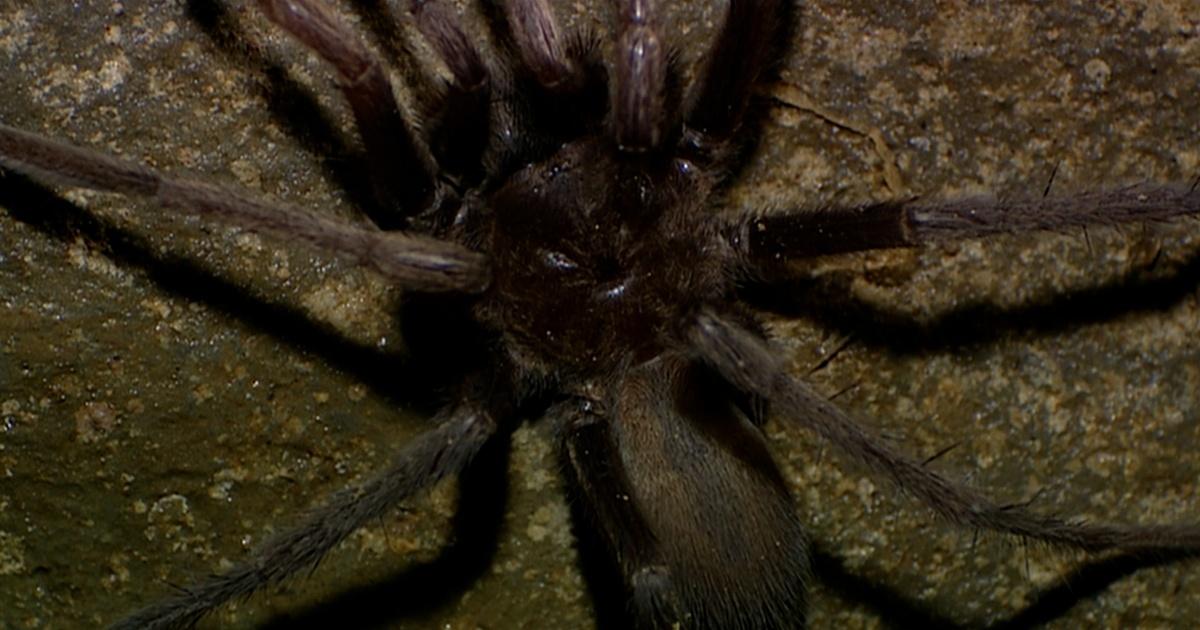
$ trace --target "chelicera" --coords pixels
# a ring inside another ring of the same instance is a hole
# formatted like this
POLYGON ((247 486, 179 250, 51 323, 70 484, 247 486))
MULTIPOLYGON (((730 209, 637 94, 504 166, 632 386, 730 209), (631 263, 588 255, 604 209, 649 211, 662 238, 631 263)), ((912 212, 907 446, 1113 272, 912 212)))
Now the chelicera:
MULTIPOLYGON (((320 219, 300 221, 208 188, 165 182, 137 167, 113 163, 7 128, 5 165, 74 184, 100 168, 98 184, 132 193, 160 195, 168 205, 213 210, 252 230, 313 240, 376 268, 408 288, 482 295, 468 310, 484 331, 476 341, 491 345, 470 391, 445 427, 412 445, 386 482, 400 495, 459 469, 489 433, 510 421, 478 417, 538 402, 554 412, 582 500, 592 505, 603 543, 617 553, 643 622, 778 625, 801 618, 805 541, 757 432, 764 401, 785 417, 800 418, 951 515, 951 519, 1063 543, 1190 551, 1196 532, 1182 527, 1150 541, 1146 531, 1075 527, 1027 516, 1022 506, 989 506, 976 496, 965 502, 920 462, 904 459, 849 425, 850 419, 783 370, 752 317, 733 302, 736 280, 764 275, 777 256, 797 257, 1046 228, 1061 229, 1115 221, 1159 220, 1196 211, 1188 186, 1153 186, 1028 201, 1025 210, 983 198, 945 202, 903 201, 858 208, 855 221, 808 214, 714 220, 699 213, 712 172, 722 172, 737 151, 735 139, 758 74, 771 58, 772 4, 735 4, 713 55, 697 72, 697 87, 671 92, 669 62, 645 7, 635 2, 619 6, 618 60, 602 83, 590 49, 556 40, 551 14, 537 2, 508 4, 520 89, 505 104, 552 123, 545 137, 498 133, 523 144, 491 154, 465 141, 439 142, 435 124, 430 144, 452 183, 427 172, 424 188, 384 176, 375 179, 380 206, 429 209, 402 220, 413 232, 432 233, 464 244, 451 249, 420 238, 401 243, 320 219), (656 423, 678 415, 699 432, 681 443, 663 438, 656 423), (462 189, 480 163, 504 173, 494 188, 462 189), (693 472, 664 487, 659 476, 673 468, 693 472), (668 454, 672 446, 708 454, 695 460, 668 454), (638 510, 603 498, 639 495, 638 510), (732 510, 712 522, 718 531, 701 534, 711 515, 732 510), (749 547, 712 544, 726 534, 749 547), (702 518, 689 507, 709 502, 702 518), (541 107, 569 109, 573 119, 541 107), (624 396, 605 392, 623 382, 624 396)), ((372 141, 404 134, 367 88, 372 77, 352 60, 341 68, 351 102, 356 99, 372 166, 392 172, 420 172, 425 155, 389 155, 396 147, 372 147, 372 141)), ((455 116, 478 105, 485 66, 469 60, 451 31, 455 20, 436 5, 424 5, 423 29, 456 75, 444 111, 455 116)), ((314 3, 279 3, 274 18, 313 44, 312 24, 329 25, 338 42, 352 41, 352 32, 314 3)), ((242 583, 218 581, 187 596, 204 611, 242 583)), ((268 573, 306 565, 321 554, 306 542, 304 557, 266 563, 268 573)), ((350 503, 339 506, 325 522, 347 522, 350 503)), ((246 587, 260 586, 264 576, 252 575, 246 587)))

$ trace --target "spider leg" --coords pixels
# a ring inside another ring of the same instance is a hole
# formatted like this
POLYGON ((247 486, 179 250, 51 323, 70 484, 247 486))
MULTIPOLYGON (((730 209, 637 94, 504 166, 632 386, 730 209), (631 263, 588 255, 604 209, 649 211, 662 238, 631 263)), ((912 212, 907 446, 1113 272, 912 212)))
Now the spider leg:
POLYGON ((410 10, 422 35, 432 46, 449 70, 453 79, 445 84, 429 137, 430 147, 442 169, 450 173, 465 175, 469 181, 477 181, 482 178, 482 158, 489 136, 488 114, 490 94, 490 75, 477 49, 462 30, 455 12, 443 2, 427 0, 410 0, 410 10))
POLYGON ((548 158, 564 144, 600 131, 610 110, 609 72, 599 53, 599 41, 586 33, 564 34, 547 0, 501 0, 493 4, 503 15, 491 15, 492 28, 502 44, 492 102, 493 128, 485 168, 489 175, 515 171, 548 158))
POLYGON ((615 135, 620 150, 636 153, 656 149, 661 141, 666 120, 664 98, 666 84, 667 60, 658 35, 652 25, 650 0, 621 0, 618 9, 620 13, 620 32, 617 45, 617 68, 613 99, 614 104, 615 135))
POLYGON ((266 16, 332 65, 338 74, 338 84, 353 113, 360 136, 367 151, 373 183, 379 202, 386 208, 397 209, 406 217, 417 214, 432 204, 436 190, 436 164, 425 146, 405 124, 382 64, 351 29, 322 3, 309 0, 259 0, 259 5, 266 16), (396 176, 404 173, 403 181, 396 176))
POLYGON ((298 207, 256 200, 234 190, 191 180, 167 178, 147 167, 0 124, 0 165, 51 182, 153 198, 165 206, 188 214, 210 217, 252 231, 287 239, 297 239, 317 248, 371 267, 404 288, 422 291, 479 292, 488 285, 488 271, 485 257, 455 244, 422 236, 379 231, 325 218, 298 207))
POLYGON ((783 3, 776 0, 730 0, 726 16, 715 45, 706 57, 705 66, 697 75, 698 79, 691 88, 684 117, 685 129, 681 147, 686 154, 698 154, 697 158, 706 163, 720 162, 727 152, 727 144, 735 137, 756 82, 771 58, 778 28, 782 21, 783 3))
POLYGON ((630 592, 639 625, 656 628, 680 627, 725 628, 751 618, 762 628, 801 627, 804 616, 804 582, 808 576, 808 546, 784 484, 758 428, 737 409, 734 390, 703 365, 668 355, 631 369, 618 383, 593 388, 608 393, 580 397, 560 407, 559 432, 569 473, 598 532, 616 559, 630 592))
POLYGON ((510 0, 504 3, 505 14, 522 62, 529 69, 544 88, 553 91, 570 91, 578 88, 583 81, 583 70, 571 57, 557 23, 545 0, 510 0))
POLYGON ((279 583, 300 571, 314 566, 335 546, 366 523, 380 517, 402 500, 465 468, 496 430, 496 422, 489 412, 469 404, 457 408, 437 427, 409 442, 395 457, 391 465, 361 485, 335 493, 327 503, 311 512, 300 525, 270 539, 247 560, 227 572, 209 577, 116 623, 114 629, 157 629, 190 627, 217 607, 234 598, 245 597, 265 587, 279 583))
POLYGON ((1072 547, 1092 552, 1115 548, 1133 551, 1163 552, 1170 551, 1194 553, 1200 550, 1200 526, 1192 524, 1177 525, 1133 526, 1090 524, 1035 514, 1022 505, 1001 505, 972 488, 952 482, 927 467, 920 461, 890 448, 845 412, 803 382, 786 374, 780 360, 764 340, 738 325, 709 312, 700 313, 689 335, 689 340, 700 357, 738 388, 769 398, 778 416, 816 432, 865 465, 873 473, 889 479, 904 491, 919 499, 941 517, 953 524, 996 531, 1059 546, 1072 547))
POLYGON ((586 501, 609 548, 614 551, 622 573, 632 591, 635 618, 648 625, 666 627, 684 619, 685 612, 673 591, 674 586, 671 572, 657 556, 655 536, 649 525, 630 499, 633 493, 607 422, 589 402, 569 403, 561 421, 565 424, 562 441, 573 481, 586 501))
POLYGON ((1063 231, 1091 226, 1106 226, 1137 222, 1157 222, 1200 213, 1200 192, 1184 185, 1158 184, 1142 184, 1072 195, 1001 200, 985 195, 938 201, 910 200, 875 203, 837 211, 790 212, 781 214, 737 219, 725 230, 729 239, 752 265, 764 265, 774 261, 885 248, 919 246, 934 243, 1037 231, 1063 231))

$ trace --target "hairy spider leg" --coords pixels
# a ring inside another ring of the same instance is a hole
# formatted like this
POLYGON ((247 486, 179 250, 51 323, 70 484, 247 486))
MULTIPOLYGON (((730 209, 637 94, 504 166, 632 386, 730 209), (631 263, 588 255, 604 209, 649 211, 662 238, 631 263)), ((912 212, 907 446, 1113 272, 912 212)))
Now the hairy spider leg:
POLYGON ((787 374, 777 353, 762 337, 711 311, 699 313, 689 335, 693 347, 705 361, 737 388, 769 399, 777 416, 824 437, 874 474, 887 479, 952 524, 995 531, 1062 547, 1075 548, 1091 552, 1115 548, 1140 552, 1197 554, 1200 550, 1200 524, 1137 526, 1080 523, 1034 513, 1021 504, 999 504, 974 489, 948 480, 918 460, 891 448, 846 412, 801 381, 787 374))
POLYGON ((549 411, 559 433, 570 485, 587 503, 594 526, 613 555, 624 580, 632 591, 636 618, 654 620, 664 626, 684 615, 682 605, 672 595, 669 573, 656 550, 657 540, 650 526, 633 502, 634 490, 613 438, 611 423, 614 419, 606 415, 597 402, 581 398, 570 400, 549 411))
POLYGON ((191 180, 166 177, 147 167, 0 124, 0 165, 47 181, 154 198, 161 205, 187 214, 208 217, 252 231, 303 242, 316 249, 328 252, 370 267, 402 287, 422 291, 479 293, 488 286, 489 274, 486 258, 459 245, 421 235, 384 232, 324 217, 296 206, 258 200, 229 188, 191 180))
POLYGON ((739 217, 724 228, 733 245, 747 257, 751 266, 763 266, 792 259, 886 248, 915 247, 942 242, 1038 231, 1063 232, 1077 228, 1144 222, 1162 222, 1180 217, 1200 214, 1200 192, 1181 184, 1145 184, 1075 194, 1005 199, 982 195, 946 200, 925 200, 915 199, 867 204, 836 211, 793 210, 777 214, 739 217))
POLYGON ((755 86, 771 60, 778 44, 779 25, 785 23, 783 3, 778 0, 731 0, 720 32, 685 100, 684 131, 679 147, 682 153, 692 157, 701 167, 720 168, 735 154, 733 145, 755 86))
POLYGON ((442 85, 427 141, 444 174, 463 178, 465 185, 479 182, 484 176, 483 156, 491 133, 489 111, 492 90, 490 74, 477 49, 462 30, 456 13, 442 2, 426 0, 411 0, 409 7, 419 30, 448 68, 452 78, 442 85))
POLYGON ((572 57, 555 18, 551 12, 546 0, 511 0, 504 3, 505 12, 511 35, 517 47, 520 59, 526 69, 530 70, 541 85, 549 91, 572 91, 582 83, 585 70, 572 57))
POLYGON ((247 596, 263 588, 279 583, 298 572, 315 566, 324 555, 353 532, 392 509, 401 501, 464 469, 496 432, 498 420, 486 406, 473 401, 461 403, 443 416, 438 426, 413 439, 395 455, 391 464, 361 485, 340 491, 306 516, 300 524, 268 540, 246 560, 229 570, 182 589, 179 593, 136 612, 115 624, 112 630, 153 630, 190 627, 217 607, 232 599, 247 596))
POLYGON ((665 111, 665 95, 668 65, 665 51, 654 26, 650 0, 618 0, 619 28, 617 44, 616 76, 613 88, 613 107, 614 133, 619 150, 638 153, 657 149, 662 141, 667 121, 665 111))
POLYGON ((360 137, 365 147, 372 181, 378 201, 385 209, 393 209, 405 217, 411 217, 430 207, 435 202, 437 165, 429 150, 404 121, 383 65, 374 53, 364 45, 355 32, 322 3, 308 0, 260 0, 259 5, 267 18, 289 33, 331 65, 337 73, 339 87, 353 113, 360 137))

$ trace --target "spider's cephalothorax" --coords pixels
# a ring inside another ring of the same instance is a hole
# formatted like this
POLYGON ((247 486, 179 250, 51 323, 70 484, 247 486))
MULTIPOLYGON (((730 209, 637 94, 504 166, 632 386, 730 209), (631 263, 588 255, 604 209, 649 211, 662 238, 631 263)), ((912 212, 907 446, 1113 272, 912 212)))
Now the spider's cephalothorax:
POLYGON ((647 361, 662 353, 676 322, 699 305, 722 298, 727 291, 732 250, 706 222, 706 210, 700 202, 710 187, 706 178, 687 160, 667 155, 623 155, 612 142, 599 138, 571 142, 546 160, 519 172, 487 200, 495 215, 490 245, 493 252, 493 286, 483 299, 482 311, 497 324, 522 363, 594 378, 628 363, 647 361))
POLYGON ((494 436, 510 430, 518 412, 541 413, 554 423, 566 471, 590 531, 614 558, 636 624, 647 627, 776 628, 802 625, 809 556, 803 532, 760 430, 768 403, 775 416, 813 431, 954 524, 1092 551, 1112 548, 1182 554, 1200 552, 1197 526, 1112 526, 1039 515, 1026 506, 997 503, 976 490, 952 483, 923 462, 896 450, 786 369, 733 285, 739 277, 769 278, 777 261, 1027 231, 1166 219, 1200 213, 1200 195, 1181 185, 1147 185, 1069 196, 1000 201, 982 196, 948 201, 902 200, 822 213, 791 211, 748 217, 714 213, 710 199, 747 140, 746 108, 775 53, 774 41, 787 17, 784 2, 733 0, 691 84, 682 86, 647 0, 619 0, 611 61, 604 63, 598 44, 563 37, 546 0, 507 0, 497 21, 504 52, 487 62, 447 6, 420 0, 408 3, 416 25, 450 73, 421 127, 404 121, 381 63, 349 26, 318 0, 260 0, 265 14, 334 67, 370 161, 374 194, 392 231, 341 222, 294 207, 259 200, 224 187, 161 175, 153 170, 0 124, 0 165, 53 182, 152 197, 168 208, 310 245, 373 269, 409 292, 452 294, 433 316, 476 327, 466 375, 436 428, 403 445, 391 465, 358 488, 337 494, 298 526, 267 541, 247 562, 181 591, 119 623, 130 628, 187 626, 222 604, 311 567, 350 533, 431 484, 462 471, 494 436))

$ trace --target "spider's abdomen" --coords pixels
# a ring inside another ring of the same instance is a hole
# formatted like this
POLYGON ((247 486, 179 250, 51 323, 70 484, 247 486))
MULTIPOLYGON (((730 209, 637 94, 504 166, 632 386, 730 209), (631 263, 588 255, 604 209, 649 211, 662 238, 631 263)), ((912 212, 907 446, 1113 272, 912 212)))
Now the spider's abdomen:
POLYGON ((519 171, 488 199, 494 219, 490 247, 493 257, 493 284, 480 310, 504 335, 511 351, 537 362, 590 373, 608 368, 627 358, 647 358, 659 353, 662 341, 685 312, 726 292, 724 269, 728 255, 699 204, 709 188, 688 162, 664 157, 637 159, 617 154, 604 140, 585 140, 566 145, 550 159, 519 171))

